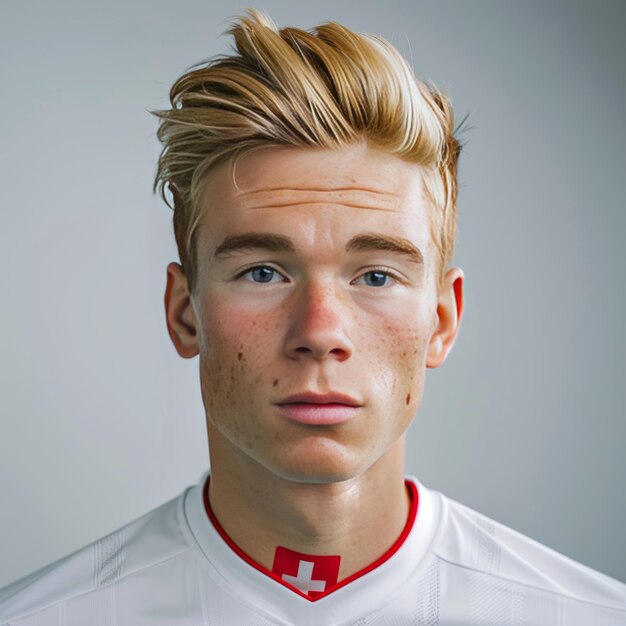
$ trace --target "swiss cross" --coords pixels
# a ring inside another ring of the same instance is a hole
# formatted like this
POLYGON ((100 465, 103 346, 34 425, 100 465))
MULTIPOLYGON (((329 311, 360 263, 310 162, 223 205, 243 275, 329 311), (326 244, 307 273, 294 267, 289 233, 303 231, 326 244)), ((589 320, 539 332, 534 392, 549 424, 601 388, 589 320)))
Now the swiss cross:
POLYGON ((300 560, 298 566, 297 576, 292 576, 285 574, 282 575, 282 579, 296 587, 304 593, 309 593, 310 591, 323 592, 326 586, 326 581, 322 580, 315 580, 312 578, 314 563, 312 562, 300 560))
POLYGON ((277 546, 272 569, 272 573, 278 576, 284 583, 289 584, 293 591, 297 590, 314 600, 329 592, 336 586, 341 558, 337 555, 316 555, 297 552, 281 546, 277 546))

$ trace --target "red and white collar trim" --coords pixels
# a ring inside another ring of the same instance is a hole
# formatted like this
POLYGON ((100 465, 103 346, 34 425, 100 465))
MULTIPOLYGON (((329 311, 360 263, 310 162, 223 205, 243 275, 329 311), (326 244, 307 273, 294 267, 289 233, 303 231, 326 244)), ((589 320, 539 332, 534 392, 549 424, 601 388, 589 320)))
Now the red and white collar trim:
POLYGON ((243 551, 229 536, 223 528, 212 510, 209 499, 209 482, 210 476, 207 477, 202 490, 204 507, 212 525, 229 547, 242 559, 251 566, 310 602, 314 602, 329 595, 335 591, 371 572, 390 559, 402 546, 414 526, 418 511, 419 503, 419 492, 416 484, 409 480, 405 480, 410 502, 409 511, 406 523, 401 533, 392 546, 382 555, 372 563, 346 578, 327 588, 322 592, 317 592, 313 598, 285 580, 279 575, 264 567, 243 551))
POLYGON ((439 494, 426 488, 413 476, 406 477, 419 495, 419 513, 405 529, 408 533, 403 542, 399 539, 390 551, 355 577, 343 581, 329 593, 313 602, 302 593, 294 591, 283 582, 278 582, 238 554, 211 522, 204 503, 204 494, 209 472, 206 471, 195 486, 187 489, 178 511, 180 526, 188 544, 197 557, 198 567, 234 601, 247 606, 256 614, 262 615, 271 623, 304 626, 318 626, 322 624, 346 624, 356 622, 357 618, 381 610, 385 605, 394 603, 407 586, 413 587, 430 563, 430 550, 443 516, 442 501, 439 494))

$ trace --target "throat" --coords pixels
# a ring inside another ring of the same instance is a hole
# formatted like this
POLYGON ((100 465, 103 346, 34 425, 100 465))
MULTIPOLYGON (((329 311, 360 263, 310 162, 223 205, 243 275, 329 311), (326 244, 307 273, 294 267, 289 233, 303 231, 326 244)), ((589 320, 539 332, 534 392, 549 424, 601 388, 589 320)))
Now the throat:
MULTIPOLYGON (((207 514, 214 528, 235 553, 248 564, 309 601, 316 601, 379 567, 399 550, 413 527, 418 511, 419 495, 415 485, 409 480, 403 483, 405 501, 399 498, 402 509, 391 528, 387 518, 378 519, 374 518, 365 526, 370 531, 374 528, 376 536, 381 536, 384 530, 388 530, 386 537, 375 545, 371 540, 363 539, 362 533, 354 532, 354 540, 340 542, 346 550, 332 548, 325 550, 321 544, 318 551, 309 539, 306 543, 305 552, 297 551, 273 541, 271 537, 263 542, 263 535, 239 530, 235 524, 232 529, 236 532, 236 539, 225 531, 213 510, 209 498, 209 479, 204 488, 204 502, 207 514)), ((241 514, 232 518, 241 519, 241 514)))

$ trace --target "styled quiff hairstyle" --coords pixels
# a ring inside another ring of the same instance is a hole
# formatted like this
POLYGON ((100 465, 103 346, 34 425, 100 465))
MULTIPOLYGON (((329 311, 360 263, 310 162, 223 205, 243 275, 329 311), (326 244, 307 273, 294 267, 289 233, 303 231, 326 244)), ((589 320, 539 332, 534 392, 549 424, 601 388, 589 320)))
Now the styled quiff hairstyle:
POLYGON ((376 148, 422 167, 426 191, 432 203, 431 235, 438 252, 440 282, 450 261, 456 237, 457 162, 461 147, 454 135, 452 106, 444 94, 416 79, 404 57, 380 35, 358 34, 335 22, 325 23, 309 31, 291 27, 279 29, 267 15, 251 8, 226 31, 235 38, 234 54, 218 56, 193 67, 176 81, 170 91, 171 110, 152 112, 161 120, 157 135, 163 145, 153 186, 174 211, 173 222, 178 251, 191 294, 197 282, 197 229, 202 216, 201 200, 207 173, 220 164, 256 147, 274 145, 308 148, 340 148, 364 141, 376 148), (171 193, 171 205, 166 190, 171 193))

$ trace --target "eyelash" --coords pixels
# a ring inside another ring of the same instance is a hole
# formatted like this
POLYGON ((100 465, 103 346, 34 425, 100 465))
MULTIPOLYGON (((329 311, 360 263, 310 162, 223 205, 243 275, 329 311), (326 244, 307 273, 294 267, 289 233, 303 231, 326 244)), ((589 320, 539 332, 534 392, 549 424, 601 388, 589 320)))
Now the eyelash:
MULTIPOLYGON (((400 275, 390 268, 382 266, 375 267, 369 268, 364 272, 361 273, 357 278, 361 278, 366 275, 370 273, 380 273, 386 275, 396 283, 403 283, 402 279, 400 275)), ((384 285, 388 287, 392 285, 384 285)))
MULTIPOLYGON (((235 279, 239 279, 243 277, 256 269, 261 269, 263 268, 268 269, 278 274, 284 278, 286 278, 283 273, 271 265, 267 264, 256 264, 248 267, 242 270, 237 274, 236 273, 235 279)), ((263 284, 265 283, 254 283, 257 284, 263 284)), ((249 282, 254 282, 253 280, 249 282)), ((267 284, 271 283, 266 283, 267 284)))
MULTIPOLYGON (((403 281, 400 275, 390 268, 383 266, 378 266, 369 268, 352 281, 351 284, 355 281, 370 273, 380 273, 384 274, 397 283, 402 283, 403 281)), ((285 278, 286 278, 283 273, 271 265, 267 264, 254 264, 240 271, 235 277, 235 279, 243 278, 245 275, 257 269, 265 268, 270 270, 285 278)), ((257 284, 276 284, 274 283, 254 283, 257 284)))

